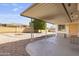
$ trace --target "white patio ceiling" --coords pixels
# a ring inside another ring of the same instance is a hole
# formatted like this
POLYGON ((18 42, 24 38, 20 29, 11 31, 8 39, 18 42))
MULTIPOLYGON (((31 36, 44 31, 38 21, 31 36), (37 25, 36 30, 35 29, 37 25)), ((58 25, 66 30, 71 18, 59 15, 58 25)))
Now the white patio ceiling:
POLYGON ((34 4, 29 8, 22 13, 21 15, 27 17, 39 19, 43 20, 50 23, 62 24, 71 22, 72 20, 71 21, 71 16, 69 12, 74 10, 75 9, 77 8, 75 6, 76 4, 71 5, 74 6, 70 8, 70 9, 74 7, 74 9, 70 10, 69 11, 68 8, 67 4, 64 4, 64 5, 61 3, 37 3, 39 4, 34 4), (66 8, 67 10, 65 10, 66 8))

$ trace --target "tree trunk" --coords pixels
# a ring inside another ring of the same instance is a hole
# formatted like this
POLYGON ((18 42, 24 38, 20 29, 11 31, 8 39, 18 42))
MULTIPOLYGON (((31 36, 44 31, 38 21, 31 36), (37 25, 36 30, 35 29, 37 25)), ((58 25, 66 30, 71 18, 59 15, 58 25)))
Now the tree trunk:
POLYGON ((34 33, 39 33, 39 31, 38 30, 34 30, 34 33))

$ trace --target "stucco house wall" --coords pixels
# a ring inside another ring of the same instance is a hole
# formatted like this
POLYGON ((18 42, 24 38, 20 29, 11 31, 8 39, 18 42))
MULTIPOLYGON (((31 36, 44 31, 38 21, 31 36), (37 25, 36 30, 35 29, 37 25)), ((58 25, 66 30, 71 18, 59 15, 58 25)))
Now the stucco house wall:
POLYGON ((7 26, 6 27, 4 26, 0 26, 0 33, 23 33, 30 32, 30 28, 24 27, 13 27, 9 26, 11 27, 7 26))

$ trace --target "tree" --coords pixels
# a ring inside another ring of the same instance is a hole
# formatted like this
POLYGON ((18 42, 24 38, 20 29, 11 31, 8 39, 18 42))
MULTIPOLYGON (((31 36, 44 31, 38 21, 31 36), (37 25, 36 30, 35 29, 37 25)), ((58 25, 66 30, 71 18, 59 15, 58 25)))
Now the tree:
POLYGON ((38 30, 45 30, 46 26, 46 22, 42 20, 36 19, 35 19, 29 24, 31 25, 32 23, 34 30, 34 32, 38 32, 38 30))

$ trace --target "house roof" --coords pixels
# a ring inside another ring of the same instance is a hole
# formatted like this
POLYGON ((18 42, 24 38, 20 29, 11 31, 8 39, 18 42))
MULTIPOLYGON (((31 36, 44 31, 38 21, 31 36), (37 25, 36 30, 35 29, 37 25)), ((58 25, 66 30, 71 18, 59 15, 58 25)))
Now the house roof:
POLYGON ((35 4, 34 4, 26 10, 20 14, 23 16, 31 18, 40 19, 50 23, 54 23, 61 24, 68 23, 72 22, 71 13, 72 12, 76 11, 77 7, 77 4, 74 4, 72 3, 70 8, 69 4, 55 3, 37 3, 35 4))

